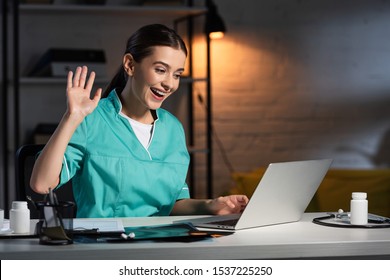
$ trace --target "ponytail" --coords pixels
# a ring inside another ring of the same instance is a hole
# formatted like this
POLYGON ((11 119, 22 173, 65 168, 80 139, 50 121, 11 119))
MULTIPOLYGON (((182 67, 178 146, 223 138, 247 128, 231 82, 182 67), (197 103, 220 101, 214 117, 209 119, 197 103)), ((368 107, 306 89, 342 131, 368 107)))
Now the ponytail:
POLYGON ((102 98, 104 98, 108 96, 112 90, 116 89, 116 91, 119 95, 122 92, 126 84, 127 80, 127 76, 124 70, 122 65, 121 65, 118 70, 114 77, 112 79, 109 84, 104 91, 102 95, 102 98))

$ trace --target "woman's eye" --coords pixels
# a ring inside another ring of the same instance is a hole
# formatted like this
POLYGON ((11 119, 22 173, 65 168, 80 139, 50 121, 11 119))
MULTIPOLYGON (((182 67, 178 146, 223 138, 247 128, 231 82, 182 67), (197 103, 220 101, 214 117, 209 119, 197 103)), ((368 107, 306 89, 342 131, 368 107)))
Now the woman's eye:
POLYGON ((154 70, 158 73, 163 74, 166 72, 165 69, 157 68, 154 70))
POLYGON ((181 75, 182 74, 175 74, 173 75, 175 79, 180 79, 181 75))

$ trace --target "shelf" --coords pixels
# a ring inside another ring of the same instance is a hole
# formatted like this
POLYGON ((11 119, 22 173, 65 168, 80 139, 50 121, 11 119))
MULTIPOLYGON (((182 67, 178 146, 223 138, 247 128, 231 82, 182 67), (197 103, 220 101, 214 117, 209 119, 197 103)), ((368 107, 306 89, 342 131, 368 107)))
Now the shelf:
POLYGON ((124 6, 102 5, 59 5, 51 4, 53 5, 35 4, 34 5, 28 4, 20 4, 19 7, 20 12, 26 13, 49 13, 51 16, 54 13, 61 13, 65 12, 78 13, 111 13, 124 14, 128 15, 133 13, 139 16, 160 16, 158 17, 167 16, 193 16, 200 15, 206 13, 207 9, 203 7, 169 6, 124 6))
MULTIPOLYGON (((47 84, 49 85, 62 84, 66 85, 67 79, 67 77, 23 77, 19 80, 21 85, 38 85, 47 84)), ((96 80, 95 78, 95 83, 103 84, 104 83, 108 83, 109 81, 108 79, 102 78, 97 78, 96 80)))
MULTIPOLYGON (((20 84, 23 85, 38 85, 47 84, 51 85, 60 84, 65 84, 67 78, 65 77, 21 77, 20 80, 20 84)), ((180 81, 182 83, 207 82, 207 78, 195 78, 183 77, 180 81)), ((96 80, 95 78, 95 83, 100 84, 108 84, 110 79, 106 78, 97 78, 96 80)))

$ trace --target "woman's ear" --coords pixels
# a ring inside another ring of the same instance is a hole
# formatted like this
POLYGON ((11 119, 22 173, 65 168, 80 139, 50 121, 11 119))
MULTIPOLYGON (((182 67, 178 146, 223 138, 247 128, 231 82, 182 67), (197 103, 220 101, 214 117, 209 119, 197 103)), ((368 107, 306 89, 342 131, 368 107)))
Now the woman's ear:
POLYGON ((134 61, 133 57, 130 53, 126 53, 123 58, 123 67, 128 76, 133 76, 134 72, 134 61))

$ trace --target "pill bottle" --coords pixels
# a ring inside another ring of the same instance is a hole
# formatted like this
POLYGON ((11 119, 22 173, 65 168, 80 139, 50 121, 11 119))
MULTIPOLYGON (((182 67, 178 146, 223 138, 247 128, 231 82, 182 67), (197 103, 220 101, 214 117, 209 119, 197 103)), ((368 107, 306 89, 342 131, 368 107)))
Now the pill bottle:
POLYGON ((350 205, 350 223, 353 225, 366 225, 368 222, 368 208, 367 193, 363 192, 353 192, 352 195, 352 199, 350 205))
POLYGON ((18 234, 25 233, 29 234, 30 232, 30 211, 27 206, 27 201, 13 201, 12 204, 12 208, 11 208, 9 217, 10 219, 10 228, 12 232, 18 234))

